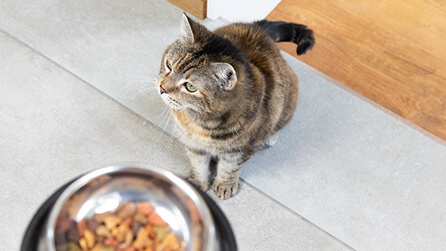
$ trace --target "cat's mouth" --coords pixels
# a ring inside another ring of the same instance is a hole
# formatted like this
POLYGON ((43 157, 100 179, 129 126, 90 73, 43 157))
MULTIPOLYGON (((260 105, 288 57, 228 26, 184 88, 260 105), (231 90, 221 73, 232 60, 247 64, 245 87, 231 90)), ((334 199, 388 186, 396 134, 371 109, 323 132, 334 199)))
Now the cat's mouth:
POLYGON ((174 99, 170 98, 167 94, 161 94, 161 97, 164 102, 170 107, 175 110, 180 110, 184 109, 184 106, 179 102, 174 99))

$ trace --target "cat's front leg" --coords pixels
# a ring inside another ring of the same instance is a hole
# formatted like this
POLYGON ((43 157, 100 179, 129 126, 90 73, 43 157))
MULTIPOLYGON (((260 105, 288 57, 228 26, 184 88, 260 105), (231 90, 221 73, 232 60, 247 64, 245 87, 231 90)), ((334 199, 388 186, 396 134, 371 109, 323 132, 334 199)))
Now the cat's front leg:
POLYGON ((191 163, 191 169, 186 179, 191 182, 200 187, 204 191, 208 190, 209 184, 209 180, 210 172, 209 168, 210 160, 210 155, 203 151, 196 150, 188 147, 186 147, 187 153, 191 163))
POLYGON ((228 154, 219 156, 219 161, 217 167, 217 174, 214 181, 213 186, 213 190, 218 197, 222 199, 226 199, 236 194, 239 188, 239 177, 241 169, 249 157, 239 153, 240 154, 228 154))

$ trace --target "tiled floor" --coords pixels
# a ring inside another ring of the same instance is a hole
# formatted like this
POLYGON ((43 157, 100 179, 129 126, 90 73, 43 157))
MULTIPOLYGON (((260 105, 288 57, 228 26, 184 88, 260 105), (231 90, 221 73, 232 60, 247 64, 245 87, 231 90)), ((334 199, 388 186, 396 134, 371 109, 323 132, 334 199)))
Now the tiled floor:
MULTIPOLYGON (((59 186, 79 174, 103 166, 120 162, 138 162, 165 168, 179 174, 185 173, 189 164, 179 142, 171 135, 172 125, 166 116, 167 110, 151 86, 165 47, 177 37, 182 11, 166 1, 147 0, 123 1, 57 1, 53 0, 31 1, 4 0, 0 4, 0 165, 1 213, 8 216, 1 219, 0 240, 6 250, 15 250, 19 245, 25 227, 40 203, 59 186)), ((231 199, 218 202, 230 220, 241 250, 441 250, 446 248, 446 219, 444 215, 446 208, 446 147, 444 142, 436 142, 390 114, 330 82, 289 56, 284 55, 300 78, 300 103, 292 121, 283 131, 278 143, 272 148, 257 153, 242 172, 243 182, 239 194, 231 199)), ((220 26, 220 22, 204 21, 211 29, 220 26)))

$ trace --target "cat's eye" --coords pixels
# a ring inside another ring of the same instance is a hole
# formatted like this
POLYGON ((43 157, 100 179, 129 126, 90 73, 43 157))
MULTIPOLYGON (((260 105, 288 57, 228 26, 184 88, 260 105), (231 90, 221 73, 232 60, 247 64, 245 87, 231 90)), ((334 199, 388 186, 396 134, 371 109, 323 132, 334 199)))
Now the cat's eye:
POLYGON ((166 65, 170 72, 172 70, 172 66, 170 62, 167 60, 166 61, 166 65))
POLYGON ((197 91, 197 88, 190 83, 188 82, 184 83, 184 84, 186 88, 189 92, 193 92, 197 91))

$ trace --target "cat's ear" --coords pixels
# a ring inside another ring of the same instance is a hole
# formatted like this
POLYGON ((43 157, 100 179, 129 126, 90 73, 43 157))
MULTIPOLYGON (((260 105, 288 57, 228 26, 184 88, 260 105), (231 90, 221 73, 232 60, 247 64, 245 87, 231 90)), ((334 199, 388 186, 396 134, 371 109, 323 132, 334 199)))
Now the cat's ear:
POLYGON ((192 24, 193 21, 189 19, 189 18, 184 12, 181 24, 182 39, 188 43, 193 43, 194 41, 194 35, 191 24, 192 24))
POLYGON ((200 41, 208 41, 209 37, 212 33, 204 26, 190 19, 184 12, 183 15, 181 26, 181 32, 182 34, 181 39, 187 43, 194 43, 200 41))
POLYGON ((237 77, 235 69, 230 64, 226 63, 212 63, 212 67, 214 71, 215 74, 223 81, 225 90, 232 90, 235 86, 237 82, 237 77))

